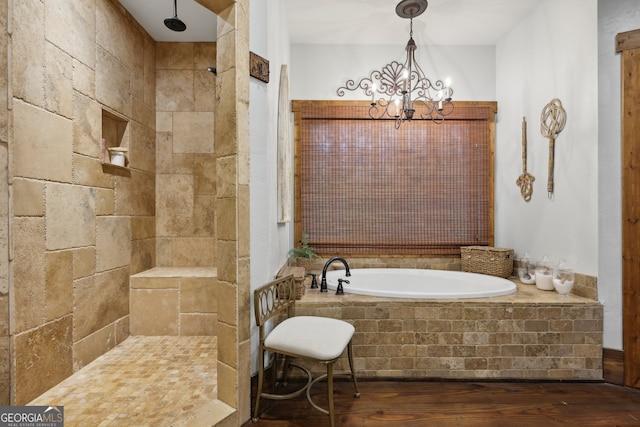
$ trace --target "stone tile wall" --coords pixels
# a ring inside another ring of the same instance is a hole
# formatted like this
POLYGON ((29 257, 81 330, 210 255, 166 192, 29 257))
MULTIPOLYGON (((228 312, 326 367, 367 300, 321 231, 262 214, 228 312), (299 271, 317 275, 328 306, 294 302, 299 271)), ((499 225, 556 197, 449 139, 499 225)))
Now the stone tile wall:
POLYGON ((218 306, 216 269, 203 267, 157 267, 131 276, 130 281, 130 335, 162 336, 166 335, 171 336, 216 336, 218 306))
MULTIPOLYGON (((494 298, 440 301, 434 300, 407 300, 370 297, 355 295, 336 296, 332 293, 321 294, 315 290, 308 290, 302 300, 296 303, 296 315, 313 315, 337 318, 351 322, 356 328, 353 344, 355 366, 358 376, 367 377, 540 379, 561 380, 602 380, 602 350, 603 312, 601 303, 576 296, 560 299, 555 292, 541 291, 532 286, 518 284, 518 292, 514 295, 494 298)), ((348 369, 348 364, 344 356, 339 363, 339 369, 348 369)), ((324 372, 324 366, 310 365, 316 373, 324 372)))
POLYGON ((249 0, 227 1, 217 1, 221 6, 217 11, 217 64, 218 76, 216 80, 216 124, 215 128, 217 184, 216 199, 216 251, 219 301, 218 324, 218 399, 237 409, 237 418, 234 425, 239 425, 250 417, 250 357, 251 352, 250 305, 250 275, 249 126, 249 0))
POLYGON ((14 366, 10 397, 9 372, 0 372, 0 402, 23 405, 129 336, 129 276, 156 266, 215 266, 217 248, 226 247, 227 237, 217 241, 213 224, 238 218, 247 231, 233 238, 236 251, 224 261, 225 298, 239 303, 225 305, 221 317, 226 329, 222 341, 228 350, 222 354, 223 381, 219 384, 223 400, 239 406, 238 388, 247 389, 249 372, 238 367, 249 363, 249 329, 245 323, 238 325, 238 313, 249 313, 248 212, 248 125, 235 119, 246 115, 248 104, 248 1, 219 0, 210 4, 219 17, 218 35, 232 41, 217 68, 235 84, 241 75, 240 90, 230 84, 232 97, 221 103, 230 114, 217 131, 232 149, 216 160, 213 147, 213 109, 216 79, 205 68, 216 65, 214 44, 159 45, 156 62, 156 44, 116 0, 26 0, 9 4, 0 0, 0 27, 8 28, 6 11, 11 11, 12 53, 6 53, 8 35, 0 34, 0 53, 11 60, 0 74, 0 89, 10 94, 8 110, 0 106, 0 173, 8 176, 10 200, 4 204, 14 216, 0 215, 0 248, 13 265, 0 262, 0 359, 9 357, 9 333, 14 354, 3 366, 14 366), (128 123, 122 145, 129 149, 127 170, 108 169, 101 164, 102 117, 105 111, 128 123), (216 221, 213 217, 217 175, 240 184, 239 196, 216 221), (230 171, 225 168, 228 159, 239 160, 230 171), (239 57, 247 71, 235 72, 239 57), (9 299, 6 293, 12 281, 10 322, 9 299), (156 251, 156 232, 162 237, 156 251), (238 280, 246 291, 237 291, 238 280), (156 208, 161 212, 156 223, 156 208))
POLYGON ((216 65, 216 43, 156 43, 156 120, 157 126, 156 203, 157 265, 167 267, 214 267, 216 258, 215 247, 215 219, 216 169, 214 146, 214 113, 216 76, 208 71, 207 67, 216 65))
MULTIPOLYGON (((8 102, 3 102, 8 96, 8 67, 0 67, 0 93, 3 100, 0 104, 0 405, 8 405, 10 401, 10 361, 9 314, 9 229, 8 150, 8 102)), ((7 28, 8 0, 0 0, 0 28, 7 28)), ((8 41, 9 37, 6 31, 0 31, 0 57, 7 58, 8 41)))
MULTIPOLYGON (((9 219, 12 247, 11 327, 13 378, 11 404, 25 404, 129 336, 129 276, 155 266, 155 43, 115 0, 82 1, 26 0, 12 3, 12 50, 8 66, 12 75, 8 90, 13 96, 9 101, 13 127, 7 141, 6 112, 0 110, 0 165, 9 165, 10 201, 13 216, 9 219), (100 149, 103 109, 128 121, 125 144, 129 150, 129 169, 114 174, 102 167, 100 149)), ((0 260, 0 336, 6 328, 1 319, 8 313, 2 308, 6 287, 5 266, 0 260)), ((7 0, 0 0, 0 26, 6 29, 7 0)), ((6 40, 0 36, 0 51, 6 51, 6 40)), ((2 393, 5 388, 3 383, 0 387, 0 399, 7 404, 2 393)), ((0 352, 7 347, 0 337, 0 352)), ((0 78, 0 87, 6 88, 5 79, 0 78)), ((7 232, 4 226, 0 225, 0 234, 7 232)))
MULTIPOLYGON (((396 257, 378 258, 360 257, 346 257, 351 268, 413 268, 456 271, 461 271, 461 265, 460 257, 396 257)), ((299 258, 292 262, 297 265, 305 267, 308 272, 320 273, 324 265, 330 257, 322 257, 307 259, 299 258)), ((341 263, 337 262, 330 265, 329 269, 344 268, 341 263)))

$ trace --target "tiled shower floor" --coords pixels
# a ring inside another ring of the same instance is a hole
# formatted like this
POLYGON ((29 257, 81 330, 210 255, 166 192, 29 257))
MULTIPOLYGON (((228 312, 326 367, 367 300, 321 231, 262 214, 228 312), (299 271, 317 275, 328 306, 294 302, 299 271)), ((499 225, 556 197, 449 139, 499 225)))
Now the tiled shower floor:
POLYGON ((198 336, 194 337, 167 336, 157 337, 145 337, 135 336, 127 339, 115 348, 100 357, 30 403, 30 405, 64 405, 65 426, 158 426, 195 425, 198 412, 213 410, 211 406, 217 397, 217 337, 198 336))

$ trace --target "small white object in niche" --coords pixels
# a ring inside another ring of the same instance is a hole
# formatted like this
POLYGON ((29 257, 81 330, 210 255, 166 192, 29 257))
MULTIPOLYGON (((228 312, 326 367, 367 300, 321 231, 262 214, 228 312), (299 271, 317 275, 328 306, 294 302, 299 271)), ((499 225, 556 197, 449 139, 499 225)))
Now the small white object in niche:
POLYGON ((126 153, 128 152, 128 148, 122 147, 109 147, 108 150, 110 154, 110 162, 111 164, 124 167, 126 162, 126 153))

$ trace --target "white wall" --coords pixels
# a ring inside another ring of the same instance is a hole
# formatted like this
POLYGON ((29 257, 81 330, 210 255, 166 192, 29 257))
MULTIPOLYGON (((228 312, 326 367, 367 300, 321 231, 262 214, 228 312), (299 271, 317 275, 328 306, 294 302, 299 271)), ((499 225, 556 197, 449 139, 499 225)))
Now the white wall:
MULTIPOLYGON (((270 70, 269 83, 264 83, 254 78, 250 78, 250 180, 251 286, 252 290, 272 280, 280 267, 285 261, 291 244, 292 224, 277 224, 277 135, 279 82, 281 65, 289 63, 289 41, 282 0, 250 0, 250 50, 269 60, 270 70)), ((252 312, 252 355, 257 353, 257 330, 252 312)), ((252 357, 252 372, 256 372, 255 357, 252 357)))
MULTIPOLYGON (((554 259, 564 259, 580 273, 598 276, 598 296, 604 304, 604 347, 622 350, 621 270, 620 125, 620 57, 615 52, 615 33, 640 28, 640 10, 637 0, 545 0, 496 46, 468 47, 419 47, 418 59, 429 76, 453 78, 456 100, 497 100, 499 109, 496 142, 496 245, 513 247, 520 253, 527 251, 534 257, 548 256, 554 259), (546 193, 548 144, 540 132, 540 114, 545 104, 555 97, 561 99, 567 114, 567 123, 556 142, 555 197, 550 201, 546 193), (528 171, 536 177, 532 201, 524 202, 515 181, 521 172, 521 122, 523 115, 528 121, 528 171)), ((339 99, 334 91, 348 79, 366 76, 372 70, 392 60, 402 61, 402 49, 396 46, 371 46, 367 47, 296 45, 291 47, 291 99, 339 99)))
MULTIPOLYGON (((362 94, 352 92, 340 99, 335 91, 349 79, 357 80, 363 77, 368 77, 373 69, 380 69, 386 64, 395 60, 404 64, 405 54, 404 46, 305 45, 291 45, 291 99, 306 100, 356 99, 364 100, 369 99, 362 94)), ((491 101, 495 99, 495 50, 493 46, 418 46, 415 59, 430 79, 434 80, 451 78, 454 91, 454 99, 467 100, 491 101)))
POLYGON ((632 30, 640 29, 640 8, 637 0, 598 0, 598 102, 600 126, 598 132, 599 145, 598 150, 599 175, 598 179, 599 193, 598 213, 599 221, 599 236, 598 277, 599 297, 605 306, 604 319, 605 330, 604 343, 605 348, 622 349, 622 303, 621 238, 621 102, 621 56, 615 52, 615 38, 617 33, 632 30))
MULTIPOLYGON (((528 252, 533 257, 549 256, 553 260, 563 259, 580 273, 598 276, 598 101, 597 0, 545 0, 509 34, 495 46, 419 46, 418 59, 429 76, 440 78, 452 77, 457 100, 498 100, 496 144, 495 246, 514 247, 518 253, 528 252), (556 140, 554 181, 555 187, 553 200, 547 194, 548 140, 542 137, 540 130, 540 115, 543 107, 554 98, 560 98, 567 113, 567 124, 556 140), (533 196, 530 202, 523 202, 516 180, 521 173, 521 124, 523 115, 528 120, 528 171, 536 177, 533 196)), ((402 61, 403 50, 397 46, 294 45, 291 49, 292 65, 292 99, 340 99, 334 91, 347 80, 367 76, 373 68, 377 68, 392 60, 402 61)), ((614 336, 619 335, 621 320, 619 314, 605 324, 605 347, 617 348, 617 340, 611 341, 609 331, 614 336)), ((606 303, 608 285, 599 276, 599 291, 606 303)), ((351 95, 343 99, 367 99, 363 96, 351 95)), ((615 308, 605 304, 605 316, 615 308)), ((629 8, 636 0, 623 1, 629 8)))
MULTIPOLYGON (((596 24, 596 0, 546 0, 497 46, 418 46, 417 58, 429 76, 440 78, 452 77, 455 92, 453 100, 497 100, 499 109, 496 143, 496 245, 512 247, 519 251, 528 251, 535 257, 546 255, 555 259, 564 259, 583 274, 597 274, 597 106, 597 57, 594 47, 597 41, 596 24), (540 113, 545 104, 555 97, 561 98, 568 115, 568 121, 556 144, 555 200, 548 200, 546 190, 548 143, 540 134, 540 113), (533 200, 525 204, 515 183, 521 172, 521 119, 526 115, 529 122, 529 171, 536 176, 533 200), (572 16, 571 25, 566 24, 566 16, 572 16)), ((293 45, 291 50, 292 66, 292 99, 340 99, 334 91, 348 79, 368 76, 371 70, 392 60, 403 61, 403 48, 398 46, 293 45)), ((352 96, 345 99, 367 99, 362 95, 352 96)))
POLYGON ((496 56, 498 116, 496 142, 496 242, 498 246, 513 247, 519 255, 528 252, 535 259, 546 255, 553 260, 564 260, 579 273, 597 276, 597 171, 597 61, 596 0, 545 0, 511 32, 497 44, 496 56), (554 97, 561 100, 567 116, 566 125, 556 140, 555 151, 554 196, 549 200, 547 190, 549 143, 540 130, 541 111, 554 97), (522 198, 516 180, 522 172, 521 149, 521 125, 523 116, 528 120, 528 152, 527 171, 535 176, 532 199, 526 203, 522 198))

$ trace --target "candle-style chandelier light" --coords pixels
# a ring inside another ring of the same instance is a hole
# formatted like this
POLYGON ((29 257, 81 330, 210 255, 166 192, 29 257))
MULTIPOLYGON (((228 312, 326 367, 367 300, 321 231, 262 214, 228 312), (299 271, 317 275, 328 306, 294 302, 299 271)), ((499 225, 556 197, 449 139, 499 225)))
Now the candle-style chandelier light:
POLYGON ((451 100, 453 92, 449 81, 438 80, 433 82, 429 79, 415 59, 416 44, 413 38, 413 18, 423 14, 428 6, 428 0, 403 0, 396 6, 396 13, 400 18, 410 19, 410 37, 406 47, 406 59, 404 64, 394 61, 383 66, 381 70, 375 70, 367 77, 361 78, 357 83, 353 80, 349 80, 337 90, 338 96, 345 96, 345 90, 350 91, 362 90, 371 100, 369 114, 372 119, 395 119, 395 125, 398 129, 402 123, 416 119, 431 120, 440 124, 455 109, 451 100))

